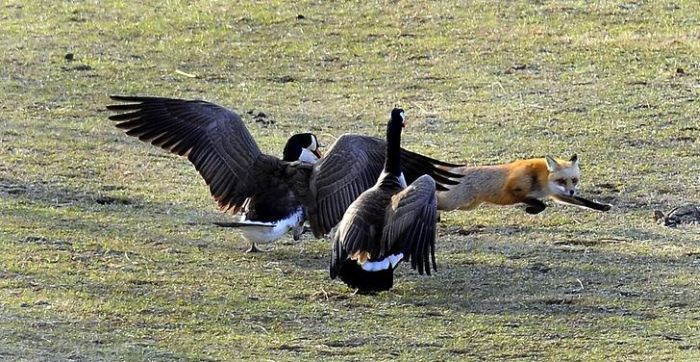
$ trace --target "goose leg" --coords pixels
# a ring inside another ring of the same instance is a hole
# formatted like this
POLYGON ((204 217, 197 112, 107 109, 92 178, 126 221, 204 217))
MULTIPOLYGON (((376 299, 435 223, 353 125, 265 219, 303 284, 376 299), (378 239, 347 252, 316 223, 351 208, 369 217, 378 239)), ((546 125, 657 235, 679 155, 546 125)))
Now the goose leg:
POLYGON ((245 252, 246 253, 256 253, 261 251, 256 247, 256 246, 254 242, 252 242, 251 241, 250 246, 245 252))
POLYGON ((303 231, 303 226, 300 230, 300 228, 294 228, 293 231, 293 240, 295 241, 299 241, 300 237, 304 230, 303 231))
POLYGON ((292 228, 293 235, 293 239, 297 241, 299 240, 302 234, 303 234, 307 231, 307 227, 305 225, 305 220, 301 220, 297 225, 292 228))

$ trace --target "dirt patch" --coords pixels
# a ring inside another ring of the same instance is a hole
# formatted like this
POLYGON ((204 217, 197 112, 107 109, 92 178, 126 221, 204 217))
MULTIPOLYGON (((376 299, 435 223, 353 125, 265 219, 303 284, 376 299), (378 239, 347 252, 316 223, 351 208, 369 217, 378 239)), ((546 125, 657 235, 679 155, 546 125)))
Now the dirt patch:
MULTIPOLYGON (((100 205, 126 205, 138 206, 133 199, 119 196, 103 195, 95 196, 82 191, 74 190, 50 181, 40 181, 28 183, 15 180, 4 179, 0 179, 0 195, 4 194, 9 196, 20 197, 25 197, 35 201, 40 201, 48 203, 55 206, 68 206, 76 204, 81 204, 96 203, 100 205)), ((106 185, 101 188, 106 191, 123 189, 123 186, 114 186, 106 185)))
POLYGON ((340 301, 349 299, 352 296, 348 293, 330 292, 323 290, 314 293, 310 295, 304 294, 298 294, 292 297, 298 300, 321 301, 340 301))
POLYGON ((21 185, 13 184, 5 182, 1 182, 0 185, 0 193, 8 195, 18 195, 26 193, 27 189, 26 185, 21 185))
POLYGON ((72 249, 72 242, 61 240, 51 240, 43 236, 27 236, 19 240, 20 243, 42 245, 50 246, 59 250, 67 250, 72 249))
POLYGON ((273 350, 287 351, 296 352, 302 351, 306 348, 305 347, 298 345, 283 344, 281 345, 276 347, 270 348, 273 350))
POLYGON ((134 203, 129 199, 121 197, 103 196, 98 196, 95 200, 96 203, 102 205, 130 205, 134 203))
POLYGON ((253 110, 250 110, 246 113, 251 117, 253 122, 258 125, 263 127, 267 127, 275 124, 276 122, 275 120, 269 117, 266 113, 259 111, 257 112, 253 110))
POLYGON ((596 246, 613 243, 624 241, 627 240, 605 239, 598 239, 594 240, 586 239, 568 239, 566 240, 562 240, 553 242, 553 245, 560 246, 596 246))
POLYGON ((676 207, 666 214, 659 210, 655 210, 653 215, 656 222, 665 226, 674 228, 683 225, 700 225, 700 208, 693 204, 687 204, 685 205, 676 207))
POLYGON ((455 235, 459 235, 464 236, 482 233, 486 230, 486 226, 482 225, 474 225, 474 226, 467 228, 455 226, 447 227, 443 227, 439 228, 438 232, 440 236, 455 235))
POLYGON ((606 190, 612 192, 619 193, 620 191, 619 186, 615 184, 611 183, 599 183, 594 185, 597 188, 606 190))
POLYGON ((544 274, 548 273, 551 269, 552 268, 548 266, 543 263, 539 262, 535 262, 531 264, 526 268, 529 270, 537 272, 544 274))
POLYGON ((577 304, 581 302, 580 298, 566 297, 564 298, 546 298, 533 301, 536 303, 538 303, 546 305, 568 305, 577 304))
POLYGON ((329 341, 324 343, 326 346, 338 348, 342 347, 347 348, 355 348, 363 346, 369 343, 371 340, 370 338, 362 337, 353 337, 346 339, 329 341))

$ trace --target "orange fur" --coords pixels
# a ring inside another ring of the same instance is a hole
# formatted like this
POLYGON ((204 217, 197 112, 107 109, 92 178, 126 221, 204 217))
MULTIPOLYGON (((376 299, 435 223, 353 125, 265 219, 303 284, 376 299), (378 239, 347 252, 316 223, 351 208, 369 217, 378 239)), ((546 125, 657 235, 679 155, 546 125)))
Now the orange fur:
POLYGON ((573 190, 579 177, 578 163, 574 161, 556 160, 556 169, 550 172, 546 158, 536 158, 515 161, 510 163, 492 166, 461 167, 450 169, 450 171, 465 175, 458 185, 453 186, 450 190, 438 192, 438 208, 442 210, 452 210, 456 209, 469 210, 474 208, 483 203, 488 203, 500 205, 510 205, 525 202, 529 199, 538 199, 552 196, 565 191, 573 190), (554 181, 564 179, 568 179, 567 186, 563 186, 561 191, 557 186, 552 186, 554 181), (568 183, 575 179, 572 186, 568 183))

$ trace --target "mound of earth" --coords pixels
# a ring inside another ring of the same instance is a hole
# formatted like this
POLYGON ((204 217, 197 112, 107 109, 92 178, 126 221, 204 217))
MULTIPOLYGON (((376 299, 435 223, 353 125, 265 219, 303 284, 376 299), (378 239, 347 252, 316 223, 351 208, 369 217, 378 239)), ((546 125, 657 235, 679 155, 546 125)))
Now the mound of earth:
POLYGON ((692 204, 688 204, 676 207, 666 214, 661 211, 657 210, 654 211, 654 217, 657 223, 670 227, 676 227, 682 224, 700 224, 700 208, 692 204))

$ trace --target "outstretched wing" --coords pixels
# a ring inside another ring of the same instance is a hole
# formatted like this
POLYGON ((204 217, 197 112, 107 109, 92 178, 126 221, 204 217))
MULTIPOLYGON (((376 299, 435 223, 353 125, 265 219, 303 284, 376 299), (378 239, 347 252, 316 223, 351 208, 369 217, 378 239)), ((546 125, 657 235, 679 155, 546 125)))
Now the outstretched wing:
POLYGON ((336 232, 331 241, 332 249, 330 268, 330 276, 334 280, 339 274, 345 261, 350 257, 357 259, 362 259, 363 262, 370 258, 372 246, 371 243, 371 237, 367 222, 360 217, 353 216, 348 218, 348 222, 343 223, 336 232))
POLYGON ((425 175, 420 177, 402 191, 394 195, 388 210, 382 237, 380 255, 385 256, 399 251, 403 253, 405 258, 411 261, 411 267, 416 270, 422 275, 424 271, 429 275, 431 274, 431 265, 437 271, 434 254, 436 233, 437 211, 436 187, 434 180, 429 176, 425 175))
POLYGON ((307 204, 309 221, 315 236, 320 237, 328 233, 342 218, 346 210, 357 197, 375 184, 383 168, 385 148, 381 140, 371 137, 355 135, 342 135, 320 161, 315 164, 314 169, 310 182, 310 194, 312 198, 307 204))
POLYGON ((335 278, 348 258, 352 259, 354 263, 363 263, 379 254, 381 235, 381 227, 384 217, 385 206, 389 201, 389 196, 374 188, 361 194, 347 209, 332 239, 331 277, 335 278))
POLYGON ((117 127, 126 130, 126 134, 152 144, 179 155, 186 155, 210 187, 210 191, 220 208, 237 210, 251 193, 250 183, 244 182, 256 161, 262 154, 251 135, 246 128, 239 115, 225 108, 205 101, 147 97, 111 96, 111 99, 126 103, 107 106, 107 109, 121 113, 109 116, 111 120, 118 122, 117 127))
POLYGON ((443 191, 449 190, 449 186, 460 184, 458 179, 464 177, 464 175, 448 171, 448 169, 464 166, 438 160, 413 152, 401 148, 401 168, 407 183, 410 184, 421 176, 426 174, 431 176, 436 182, 436 190, 443 191))
MULTIPOLYGON (((386 140, 367 136, 345 134, 341 136, 321 160, 315 164, 314 171, 310 183, 312 199, 306 203, 309 208, 309 221, 316 237, 328 234, 333 227, 340 221, 349 205, 363 192, 373 186, 377 181, 384 165, 386 152, 386 140)), ((401 164, 407 183, 411 183, 423 175, 429 175, 437 181, 438 188, 445 190, 446 186, 458 184, 463 175, 452 173, 441 167, 451 167, 455 165, 437 160, 412 152, 401 149, 401 164)))

